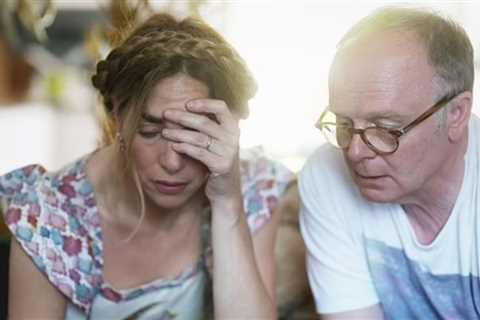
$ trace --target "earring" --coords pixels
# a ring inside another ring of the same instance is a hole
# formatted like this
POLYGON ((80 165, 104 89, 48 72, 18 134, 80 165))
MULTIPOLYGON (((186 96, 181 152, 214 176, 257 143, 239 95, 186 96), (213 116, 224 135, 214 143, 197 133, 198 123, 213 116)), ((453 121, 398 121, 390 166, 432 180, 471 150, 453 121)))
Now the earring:
POLYGON ((116 135, 116 139, 119 146, 119 148, 121 152, 125 152, 126 150, 126 145, 125 141, 123 137, 120 133, 121 132, 117 132, 116 135))

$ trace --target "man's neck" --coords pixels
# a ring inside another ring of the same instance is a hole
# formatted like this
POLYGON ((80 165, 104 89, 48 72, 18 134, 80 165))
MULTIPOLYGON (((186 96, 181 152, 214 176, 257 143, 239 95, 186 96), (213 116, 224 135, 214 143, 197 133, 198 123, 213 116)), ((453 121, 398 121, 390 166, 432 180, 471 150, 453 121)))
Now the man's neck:
POLYGON ((404 201, 401 204, 406 213, 411 225, 415 232, 418 241, 423 244, 430 244, 440 232, 447 222, 452 213, 463 183, 465 167, 464 157, 466 149, 467 141, 464 142, 452 153, 453 156, 447 160, 439 171, 435 172, 429 180, 415 194, 404 201))

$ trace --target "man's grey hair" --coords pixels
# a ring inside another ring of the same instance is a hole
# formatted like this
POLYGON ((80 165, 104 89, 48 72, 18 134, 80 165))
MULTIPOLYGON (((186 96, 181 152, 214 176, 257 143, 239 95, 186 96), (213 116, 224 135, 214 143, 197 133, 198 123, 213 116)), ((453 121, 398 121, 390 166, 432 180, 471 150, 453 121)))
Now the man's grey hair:
POLYGON ((464 91, 473 91, 474 73, 473 47, 464 29, 457 23, 432 11, 401 7, 383 7, 362 19, 351 28, 340 41, 337 46, 337 54, 358 40, 373 35, 390 31, 395 32, 411 32, 416 35, 427 51, 428 59, 440 81, 439 85, 446 91, 442 94, 457 94, 464 91))

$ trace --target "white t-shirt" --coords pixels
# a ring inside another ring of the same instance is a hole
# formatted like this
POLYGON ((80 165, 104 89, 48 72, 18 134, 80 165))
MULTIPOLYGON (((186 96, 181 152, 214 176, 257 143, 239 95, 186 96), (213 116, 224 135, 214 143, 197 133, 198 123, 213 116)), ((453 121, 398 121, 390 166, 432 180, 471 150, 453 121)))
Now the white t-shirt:
POLYGON ((299 186, 302 203, 300 222, 302 233, 308 250, 307 263, 308 273, 318 313, 331 313, 347 311, 368 307, 380 303, 386 318, 403 319, 480 319, 480 120, 473 115, 470 123, 468 148, 465 158, 465 170, 463 183, 455 205, 447 223, 431 244, 423 245, 418 242, 404 210, 397 204, 383 204, 370 202, 362 197, 351 178, 340 150, 327 145, 320 147, 307 162, 299 178, 299 186))

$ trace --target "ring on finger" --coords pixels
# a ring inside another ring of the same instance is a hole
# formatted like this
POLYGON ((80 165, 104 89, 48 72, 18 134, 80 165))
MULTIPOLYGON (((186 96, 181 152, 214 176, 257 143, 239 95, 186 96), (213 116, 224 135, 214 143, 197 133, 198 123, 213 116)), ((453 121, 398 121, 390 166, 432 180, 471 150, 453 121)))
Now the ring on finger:
POLYGON ((212 137, 208 135, 207 137, 208 139, 207 138, 207 143, 205 147, 206 150, 210 151, 210 149, 212 145, 213 141, 213 138, 212 137))

